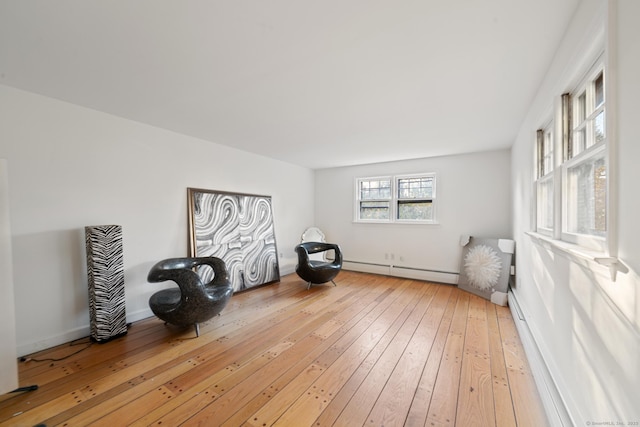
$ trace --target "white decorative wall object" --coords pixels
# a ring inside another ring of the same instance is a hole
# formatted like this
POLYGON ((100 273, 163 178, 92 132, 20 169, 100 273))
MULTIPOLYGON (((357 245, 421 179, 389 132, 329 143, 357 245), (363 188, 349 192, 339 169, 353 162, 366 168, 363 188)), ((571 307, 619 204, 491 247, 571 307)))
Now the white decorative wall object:
POLYGON ((515 241, 507 239, 487 238, 475 238, 471 236, 461 236, 460 243, 463 248, 458 287, 489 300, 498 305, 507 305, 507 296, 512 260, 515 249, 515 241))

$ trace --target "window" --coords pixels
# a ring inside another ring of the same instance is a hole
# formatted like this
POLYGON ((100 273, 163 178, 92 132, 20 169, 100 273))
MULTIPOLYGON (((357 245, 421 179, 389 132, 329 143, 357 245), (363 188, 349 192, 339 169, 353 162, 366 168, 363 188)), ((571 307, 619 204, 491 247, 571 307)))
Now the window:
POLYGON ((431 221, 433 218, 433 204, 434 182, 434 176, 428 176, 397 178, 397 187, 398 191, 397 200, 397 210, 396 219, 410 221, 431 221))
POLYGON ((375 220, 388 221, 391 217, 391 201, 392 197, 391 184, 391 177, 384 178, 370 178, 358 180, 358 213, 357 218, 360 220, 375 220))
POLYGON ((562 166, 563 192, 563 238, 580 244, 581 236, 606 237, 606 218, 607 178, 605 152, 606 137, 605 116, 604 72, 601 65, 596 67, 573 93, 568 95, 572 101, 565 103, 572 106, 569 112, 563 111, 569 118, 569 138, 565 138, 565 156, 562 166))
POLYGON ((415 223, 435 223, 435 215, 436 177, 434 173, 425 173, 427 174, 363 178, 356 179, 356 196, 355 221, 360 222, 392 222, 415 223))
POLYGON ((536 228, 538 232, 553 235, 553 237, 594 249, 604 250, 607 227, 607 175, 605 113, 606 100, 604 68, 601 59, 589 72, 575 90, 563 95, 556 117, 560 120, 561 126, 554 127, 553 122, 537 132, 536 139, 536 228), (561 225, 555 222, 561 220, 561 225))
POLYGON ((537 204, 537 230, 546 234, 552 234, 554 227, 554 152, 553 122, 552 122, 544 128, 537 131, 537 167, 536 182, 537 204))

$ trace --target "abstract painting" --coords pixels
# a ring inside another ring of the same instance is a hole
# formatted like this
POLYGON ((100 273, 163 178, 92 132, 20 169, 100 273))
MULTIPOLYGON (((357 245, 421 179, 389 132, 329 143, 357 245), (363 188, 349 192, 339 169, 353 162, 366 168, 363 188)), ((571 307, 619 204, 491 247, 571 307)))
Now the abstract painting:
MULTIPOLYGON (((234 291, 239 291, 279 280, 279 268, 274 228, 271 197, 258 195, 233 193, 219 191, 188 188, 189 248, 189 256, 201 257, 210 256, 221 258, 227 266, 234 291)), ((198 271, 205 281, 210 279, 211 271, 198 271)))

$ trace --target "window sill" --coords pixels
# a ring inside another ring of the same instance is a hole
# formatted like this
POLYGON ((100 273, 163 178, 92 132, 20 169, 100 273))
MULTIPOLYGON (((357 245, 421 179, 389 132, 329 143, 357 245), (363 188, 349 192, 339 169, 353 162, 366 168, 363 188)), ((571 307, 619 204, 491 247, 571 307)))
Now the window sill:
POLYGON ((591 268, 590 263, 594 263, 608 268, 610 274, 611 280, 615 282, 618 271, 623 271, 623 266, 616 257, 611 257, 605 252, 590 250, 578 245, 558 240, 542 234, 534 232, 524 232, 531 238, 533 242, 549 250, 566 256, 573 261, 591 268))

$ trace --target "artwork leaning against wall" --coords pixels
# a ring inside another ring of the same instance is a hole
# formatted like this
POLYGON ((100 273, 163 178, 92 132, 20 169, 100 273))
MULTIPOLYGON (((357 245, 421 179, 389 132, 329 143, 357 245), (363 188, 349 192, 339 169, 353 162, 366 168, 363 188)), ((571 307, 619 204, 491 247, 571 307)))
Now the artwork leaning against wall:
MULTIPOLYGON (((212 256, 220 258, 225 262, 235 292, 280 280, 273 217, 271 196, 233 193, 192 188, 188 188, 189 256, 194 257, 212 256)), ((209 280, 211 271, 199 271, 204 280, 209 280)))

